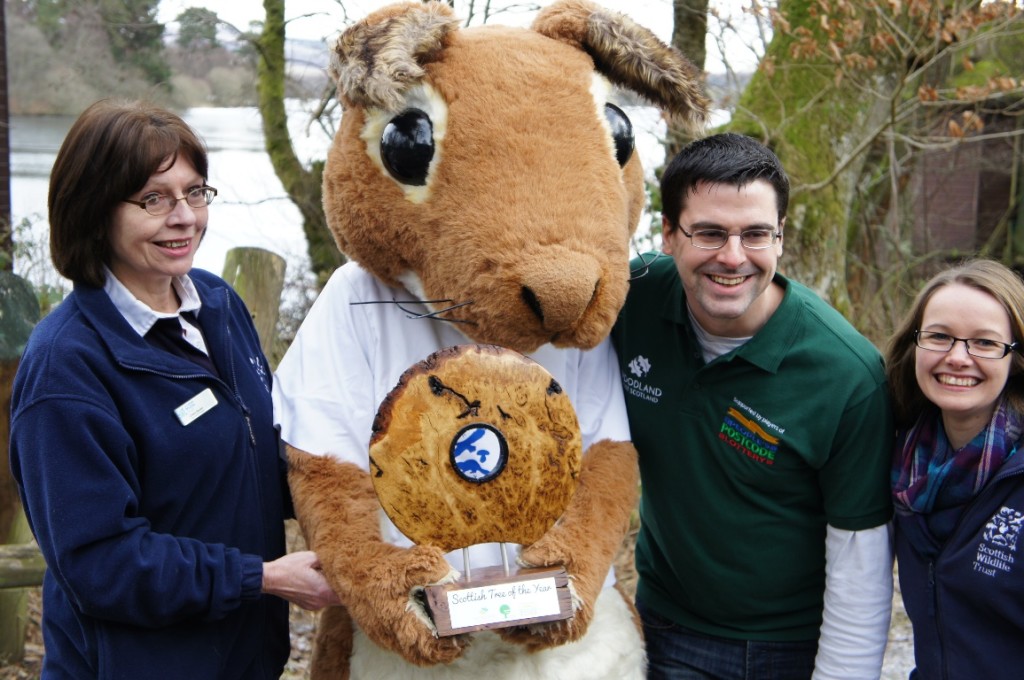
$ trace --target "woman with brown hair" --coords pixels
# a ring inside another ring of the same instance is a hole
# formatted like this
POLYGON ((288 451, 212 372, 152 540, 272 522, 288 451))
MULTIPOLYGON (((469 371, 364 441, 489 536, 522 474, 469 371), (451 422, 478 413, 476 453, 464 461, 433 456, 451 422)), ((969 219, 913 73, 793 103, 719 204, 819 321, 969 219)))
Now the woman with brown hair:
POLYGON ((910 677, 924 680, 966 678, 1019 678, 1024 634, 1024 555, 1017 552, 1024 519, 1024 453, 1019 452, 1024 434, 1024 317, 1024 282, 1009 268, 989 260, 973 260, 935 275, 922 289, 903 323, 889 342, 887 369, 899 429, 893 466, 893 495, 896 512, 896 549, 902 597, 913 626, 916 666, 910 677))
POLYGON ((100 101, 83 112, 65 138, 51 174, 49 204, 52 261, 59 272, 74 282, 74 291, 36 326, 22 357, 12 396, 10 458, 26 512, 48 567, 43 586, 44 678, 278 678, 290 653, 287 599, 310 609, 336 602, 311 552, 286 554, 283 521, 290 509, 285 470, 272 417, 271 374, 246 306, 221 278, 191 267, 218 190, 208 185, 207 153, 196 133, 175 114, 146 104, 100 101))

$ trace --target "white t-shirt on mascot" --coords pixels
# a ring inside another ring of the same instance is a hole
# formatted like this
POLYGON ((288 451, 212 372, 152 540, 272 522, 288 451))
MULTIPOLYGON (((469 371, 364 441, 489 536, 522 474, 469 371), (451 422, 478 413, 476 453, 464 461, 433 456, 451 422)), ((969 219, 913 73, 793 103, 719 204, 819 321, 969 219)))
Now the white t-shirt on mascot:
MULTIPOLYGON (((405 370, 439 349, 470 342, 452 323, 428 319, 410 319, 408 313, 389 301, 398 300, 405 309, 421 313, 429 311, 405 290, 386 286, 352 261, 336 270, 305 318, 293 342, 276 370, 273 391, 275 420, 286 443, 313 455, 327 455, 355 464, 368 471, 370 431, 379 404, 396 385, 405 370), (388 301, 384 304, 356 304, 352 303, 388 301)), ((584 451, 593 443, 603 439, 628 442, 630 438, 617 364, 609 339, 592 350, 560 349, 547 344, 528 356, 552 374, 569 397, 578 415, 584 451)), ((502 564, 498 544, 481 544, 470 548, 471 568, 502 564)), ((412 544, 381 512, 383 539, 400 546, 412 544)), ((460 571, 464 569, 461 550, 447 554, 451 564, 460 571)), ((615 582, 610 573, 605 585, 615 582)))

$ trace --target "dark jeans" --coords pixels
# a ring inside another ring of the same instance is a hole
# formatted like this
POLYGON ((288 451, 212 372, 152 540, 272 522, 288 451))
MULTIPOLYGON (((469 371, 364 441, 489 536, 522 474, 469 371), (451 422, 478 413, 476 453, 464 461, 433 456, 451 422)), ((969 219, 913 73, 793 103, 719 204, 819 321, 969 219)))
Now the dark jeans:
POLYGON ((642 620, 649 665, 648 680, 807 680, 812 676, 817 648, 817 640, 790 642, 745 641, 713 637, 693 632, 653 612, 638 602, 637 606, 642 620))

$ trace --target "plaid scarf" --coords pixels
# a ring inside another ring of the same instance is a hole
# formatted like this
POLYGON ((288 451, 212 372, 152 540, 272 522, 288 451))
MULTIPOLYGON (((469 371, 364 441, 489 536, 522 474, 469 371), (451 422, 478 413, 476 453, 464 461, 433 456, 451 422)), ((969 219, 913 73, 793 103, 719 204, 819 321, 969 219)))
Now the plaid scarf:
MULTIPOLYGON (((1001 467, 1016 451, 1023 425, 1021 416, 1001 400, 994 412, 989 425, 964 447, 955 451, 948 442, 938 409, 931 409, 922 415, 911 428, 900 432, 896 442, 903 441, 902 448, 897 450, 892 469, 893 496, 896 510, 901 513, 931 513, 963 506, 980 492, 1001 467)), ((947 518, 937 526, 929 521, 930 528, 941 541, 951 533, 960 512, 940 513, 947 518)))

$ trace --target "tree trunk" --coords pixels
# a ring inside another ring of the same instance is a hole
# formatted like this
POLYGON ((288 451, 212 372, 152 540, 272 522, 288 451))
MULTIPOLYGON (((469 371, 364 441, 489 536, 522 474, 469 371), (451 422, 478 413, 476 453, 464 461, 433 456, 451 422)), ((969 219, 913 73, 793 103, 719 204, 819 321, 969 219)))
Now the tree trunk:
POLYGON ((263 0, 266 17, 263 30, 257 44, 259 55, 257 74, 258 78, 257 88, 258 106, 262 119, 266 148, 275 172, 289 196, 301 213, 311 266, 321 286, 335 269, 346 261, 338 249, 328 228, 322 207, 321 191, 323 163, 317 162, 309 169, 304 168, 294 151, 287 125, 287 115, 284 102, 286 78, 284 0, 263 0))
POLYGON ((790 23, 791 31, 776 30, 761 65, 747 86, 728 129, 758 138, 776 152, 790 176, 792 192, 784 234, 785 255, 780 262, 781 272, 817 291, 824 299, 849 317, 850 309, 846 275, 847 229, 857 181, 867 156, 857 145, 873 135, 869 131, 883 112, 876 99, 865 97, 856 88, 836 86, 836 67, 823 58, 794 60, 791 56, 795 32, 805 30, 815 35, 821 30, 812 8, 816 0, 779 0, 779 11, 790 23))
MULTIPOLYGON (((708 0, 673 0, 673 23, 672 45, 685 55, 699 70, 704 71, 706 58, 706 47, 708 0)), ((693 140, 693 136, 678 123, 670 121, 668 127, 666 138, 666 163, 688 142, 693 140)))

